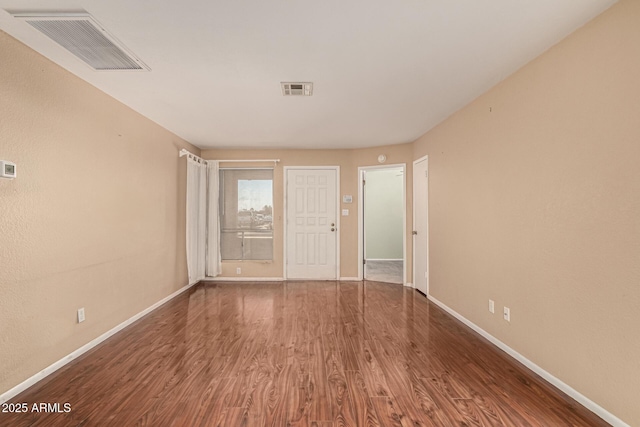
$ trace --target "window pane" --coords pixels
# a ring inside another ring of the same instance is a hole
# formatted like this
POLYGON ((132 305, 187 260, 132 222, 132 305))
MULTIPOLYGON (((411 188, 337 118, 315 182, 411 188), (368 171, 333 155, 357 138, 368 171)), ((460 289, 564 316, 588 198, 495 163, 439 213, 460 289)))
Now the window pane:
POLYGON ((220 187, 221 243, 221 254, 223 260, 273 260, 273 170, 269 169, 252 170, 248 169, 221 169, 220 174, 220 187))

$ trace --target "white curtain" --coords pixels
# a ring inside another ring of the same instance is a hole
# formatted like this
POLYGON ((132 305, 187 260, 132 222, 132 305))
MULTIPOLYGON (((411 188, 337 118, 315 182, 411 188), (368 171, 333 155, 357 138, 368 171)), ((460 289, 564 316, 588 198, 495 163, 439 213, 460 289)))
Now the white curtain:
POLYGON ((221 272, 220 235, 219 200, 219 162, 215 161, 207 161, 207 235, 206 246, 207 250, 206 255, 206 276, 211 277, 218 276, 221 272))
POLYGON ((207 206, 206 201, 207 179, 207 168, 206 164, 190 155, 188 155, 187 164, 187 183, 186 218, 186 240, 187 262, 189 285, 204 279, 205 275, 206 239, 207 235, 207 206))

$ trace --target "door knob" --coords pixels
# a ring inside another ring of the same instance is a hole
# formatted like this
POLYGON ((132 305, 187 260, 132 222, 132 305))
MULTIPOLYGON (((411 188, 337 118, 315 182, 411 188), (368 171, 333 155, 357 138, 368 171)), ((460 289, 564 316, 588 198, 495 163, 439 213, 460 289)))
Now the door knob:
POLYGON ((413 235, 417 235, 419 233, 417 231, 413 231, 412 233, 413 235))
POLYGON ((335 225, 335 223, 331 223, 331 227, 334 227, 335 225))

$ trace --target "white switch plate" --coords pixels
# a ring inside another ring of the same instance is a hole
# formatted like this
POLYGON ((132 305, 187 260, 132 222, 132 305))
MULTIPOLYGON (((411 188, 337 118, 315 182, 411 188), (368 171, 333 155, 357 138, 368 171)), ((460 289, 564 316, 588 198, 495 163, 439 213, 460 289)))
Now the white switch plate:
POLYGON ((352 203, 352 195, 343 195, 343 203, 352 203))
POLYGON ((503 317, 506 321, 510 322, 510 310, 509 308, 505 306, 503 312, 503 317))
POLYGON ((85 321, 85 312, 84 308, 81 308, 77 310, 77 319, 78 323, 85 321))
POLYGON ((239 275, 241 274, 241 269, 242 268, 238 267, 236 269, 236 274, 239 275))
POLYGON ((342 216, 349 216, 349 209, 342 209, 342 216))
POLYGON ((494 302, 493 300, 489 299, 488 308, 490 313, 495 313, 495 309, 494 302))

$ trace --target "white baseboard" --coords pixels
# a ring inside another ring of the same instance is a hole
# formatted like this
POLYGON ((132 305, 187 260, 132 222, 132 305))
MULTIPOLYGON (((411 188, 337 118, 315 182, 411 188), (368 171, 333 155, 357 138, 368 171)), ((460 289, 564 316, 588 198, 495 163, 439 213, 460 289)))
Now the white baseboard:
POLYGON ((553 375, 522 355, 475 324, 429 294, 427 298, 448 313, 463 323, 488 340, 496 346, 537 374, 545 380, 575 400, 589 410, 610 424, 615 427, 630 427, 629 425, 608 411, 553 375))
POLYGON ((404 284, 404 286, 412 288, 414 287, 413 284, 413 283, 408 282, 404 284))
POLYGON ((271 282, 278 282, 285 280, 281 277, 249 277, 245 276, 235 277, 237 276, 231 277, 222 277, 219 276, 215 277, 208 277, 201 280, 204 282, 252 282, 256 281, 271 282))
POLYGON ((357 277, 341 277, 340 276, 339 281, 361 281, 363 280, 357 277))
POLYGON ((144 310, 99 336, 66 356, 62 358, 26 380, 0 395, 0 404, 4 403, 46 377, 93 348, 123 329, 165 303, 192 287, 197 282, 183 287, 144 310))
POLYGON ((405 261, 402 258, 398 259, 381 259, 367 258, 366 261, 405 261))

